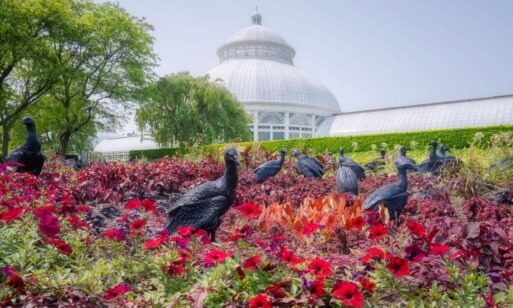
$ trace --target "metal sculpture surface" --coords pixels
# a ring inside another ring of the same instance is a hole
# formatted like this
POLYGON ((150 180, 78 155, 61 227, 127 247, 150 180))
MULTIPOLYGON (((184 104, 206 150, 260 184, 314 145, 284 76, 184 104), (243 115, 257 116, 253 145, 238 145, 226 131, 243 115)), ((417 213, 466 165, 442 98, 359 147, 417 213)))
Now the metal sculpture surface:
POLYGON ((325 172, 324 168, 320 162, 314 158, 310 156, 302 154, 298 150, 294 150, 292 155, 297 158, 297 162, 296 167, 299 172, 303 175, 308 178, 322 178, 325 172))
POLYGON ((348 156, 344 156, 344 148, 340 146, 339 151, 339 156, 340 154, 339 161, 339 165, 347 167, 351 169, 356 175, 359 180, 366 177, 365 175, 365 171, 359 164, 352 160, 352 158, 348 156))
POLYGON ((391 220, 397 219, 402 212, 406 204, 408 196, 407 188, 408 188, 407 170, 417 170, 417 167, 411 164, 407 163, 405 164, 401 164, 397 166, 399 178, 396 182, 380 187, 369 195, 365 200, 363 204, 363 209, 377 211, 380 204, 383 204, 388 210, 391 220))
POLYGON ((13 162, 21 164, 17 166, 17 172, 27 172, 37 176, 40 174, 44 164, 45 158, 41 151, 41 144, 37 136, 36 131, 36 127, 34 121, 28 117, 22 118, 22 122, 26 127, 27 132, 25 144, 20 147, 16 149, 7 156, 6 162, 13 162))
POLYGON ((428 159, 422 162, 419 166, 419 170, 424 173, 431 172, 432 175, 438 176, 442 167, 444 164, 443 159, 436 153, 438 145, 436 141, 431 141, 431 150, 428 159))
POLYGON ((253 173, 256 179, 257 183, 262 183, 268 179, 275 176, 281 169, 284 163, 285 157, 286 149, 281 149, 279 159, 275 160, 268 161, 262 164, 255 169, 253 173))
POLYGON ((234 202, 235 196, 235 192, 238 181, 238 166, 240 165, 237 150, 233 148, 229 148, 225 152, 224 156, 226 169, 222 177, 216 180, 207 182, 199 185, 188 191, 167 210, 168 218, 164 227, 168 230, 169 234, 173 234, 179 226, 189 227, 189 226, 207 231, 210 235, 212 241, 215 241, 215 233, 221 222, 221 218, 234 202))
POLYGON ((386 154, 386 150, 385 149, 381 149, 380 152, 380 158, 375 159, 372 161, 364 165, 365 169, 369 170, 370 171, 377 171, 384 168, 386 164, 385 158, 386 154))

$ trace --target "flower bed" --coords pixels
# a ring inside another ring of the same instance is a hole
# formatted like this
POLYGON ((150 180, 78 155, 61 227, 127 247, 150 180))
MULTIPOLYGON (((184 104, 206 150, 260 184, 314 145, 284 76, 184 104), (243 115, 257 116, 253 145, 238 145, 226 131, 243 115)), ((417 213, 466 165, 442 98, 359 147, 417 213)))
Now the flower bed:
POLYGON ((511 206, 492 202, 483 196, 455 197, 451 186, 438 184, 440 180, 416 174, 410 175, 411 197, 398 225, 389 221, 386 210, 370 213, 366 223, 361 205, 365 197, 377 187, 394 181, 397 177, 384 174, 372 175, 360 183, 361 195, 356 199, 334 193, 335 181, 331 174, 320 180, 306 179, 296 174, 290 162, 281 174, 263 184, 254 184, 249 168, 241 167, 235 206, 225 215, 215 243, 210 243, 206 232, 181 227, 176 234, 170 235, 160 229, 166 218, 164 209, 189 187, 221 176, 224 166, 210 159, 194 162, 164 158, 156 162, 98 165, 76 172, 54 161, 49 163, 40 177, 9 172, 4 165, 0 169, 0 305, 53 305, 84 306, 113 304, 143 306, 151 305, 206 306, 234 305, 254 307, 324 305, 356 307, 382 305, 399 305, 410 301, 419 305, 460 306, 513 305, 513 212, 511 206))

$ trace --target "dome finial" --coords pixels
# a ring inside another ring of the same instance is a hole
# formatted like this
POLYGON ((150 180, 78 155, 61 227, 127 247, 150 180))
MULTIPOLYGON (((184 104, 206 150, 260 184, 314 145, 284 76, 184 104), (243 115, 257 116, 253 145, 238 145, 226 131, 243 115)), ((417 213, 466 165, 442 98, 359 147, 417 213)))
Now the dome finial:
POLYGON ((251 20, 253 25, 261 25, 262 23, 262 17, 259 12, 257 6, 255 6, 255 13, 251 16, 251 20))

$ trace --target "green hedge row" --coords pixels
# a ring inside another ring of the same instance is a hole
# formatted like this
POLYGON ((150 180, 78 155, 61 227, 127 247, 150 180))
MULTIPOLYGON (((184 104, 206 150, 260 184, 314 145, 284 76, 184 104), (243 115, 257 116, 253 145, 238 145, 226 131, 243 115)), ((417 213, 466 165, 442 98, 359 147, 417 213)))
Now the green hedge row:
MULTIPOLYGON (((431 140, 436 140, 452 148, 463 148, 468 146, 474 139, 475 135, 479 132, 485 136, 481 140, 488 140, 493 135, 502 132, 513 132, 513 125, 503 125, 499 126, 439 130, 380 134, 352 136, 344 136, 312 138, 240 143, 234 145, 242 147, 251 144, 258 144, 270 152, 277 151, 283 147, 289 150, 296 149, 305 149, 320 153, 327 151, 337 153, 340 146, 344 147, 348 153, 352 152, 369 151, 374 143, 379 149, 382 143, 386 143, 391 149, 397 144, 405 145, 409 147, 411 141, 417 142, 419 148, 427 146, 431 140), (352 146, 355 142, 358 144, 356 149, 352 146)), ((215 153, 227 146, 227 144, 215 144, 205 146, 186 148, 171 148, 163 149, 130 151, 129 155, 130 159, 138 158, 157 159, 167 156, 183 155, 191 153, 203 154, 208 153, 215 153)))

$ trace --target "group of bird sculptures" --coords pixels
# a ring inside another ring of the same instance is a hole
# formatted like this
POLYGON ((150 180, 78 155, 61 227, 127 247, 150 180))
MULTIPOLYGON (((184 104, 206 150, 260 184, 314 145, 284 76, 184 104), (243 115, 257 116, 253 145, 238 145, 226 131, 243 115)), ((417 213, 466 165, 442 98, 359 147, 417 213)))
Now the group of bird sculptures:
MULTIPOLYGON (((215 233, 221 222, 222 217, 235 201, 235 192, 238 182, 238 170, 239 162, 237 149, 229 148, 224 152, 225 170, 223 176, 216 180, 203 183, 189 190, 167 209, 168 218, 164 226, 170 234, 174 233, 179 226, 188 226, 207 231, 213 241, 215 241, 215 233)), ((381 203, 388 209, 391 219, 397 219, 403 210, 407 201, 408 194, 407 190, 408 186, 407 171, 412 170, 431 173, 437 176, 444 165, 454 160, 453 156, 447 155, 448 148, 442 145, 440 149, 440 156, 436 152, 438 144, 432 140, 429 158, 417 167, 414 160, 406 156, 406 148, 401 147, 398 155, 394 162, 397 168, 399 177, 397 181, 379 188, 367 196, 363 204, 363 209, 376 211, 381 203)), ((41 152, 41 145, 36 133, 35 122, 30 118, 23 118, 22 123, 26 126, 27 132, 25 144, 11 152, 5 161, 17 163, 17 172, 28 172, 35 175, 39 175, 43 166, 45 158, 41 152)), ((339 168, 336 175, 336 188, 339 193, 350 193, 358 196, 358 181, 365 178, 365 170, 349 156, 344 156, 344 148, 340 147, 339 168)), ((295 149, 292 155, 297 158, 296 169, 307 178, 321 178, 325 172, 323 165, 313 157, 303 154, 295 149)), ((261 183, 279 173, 285 161, 286 149, 281 149, 279 158, 264 163, 254 170, 254 176, 257 183, 261 183)), ((382 149, 381 157, 364 166, 370 171, 374 171, 384 166, 386 152, 382 149)))

